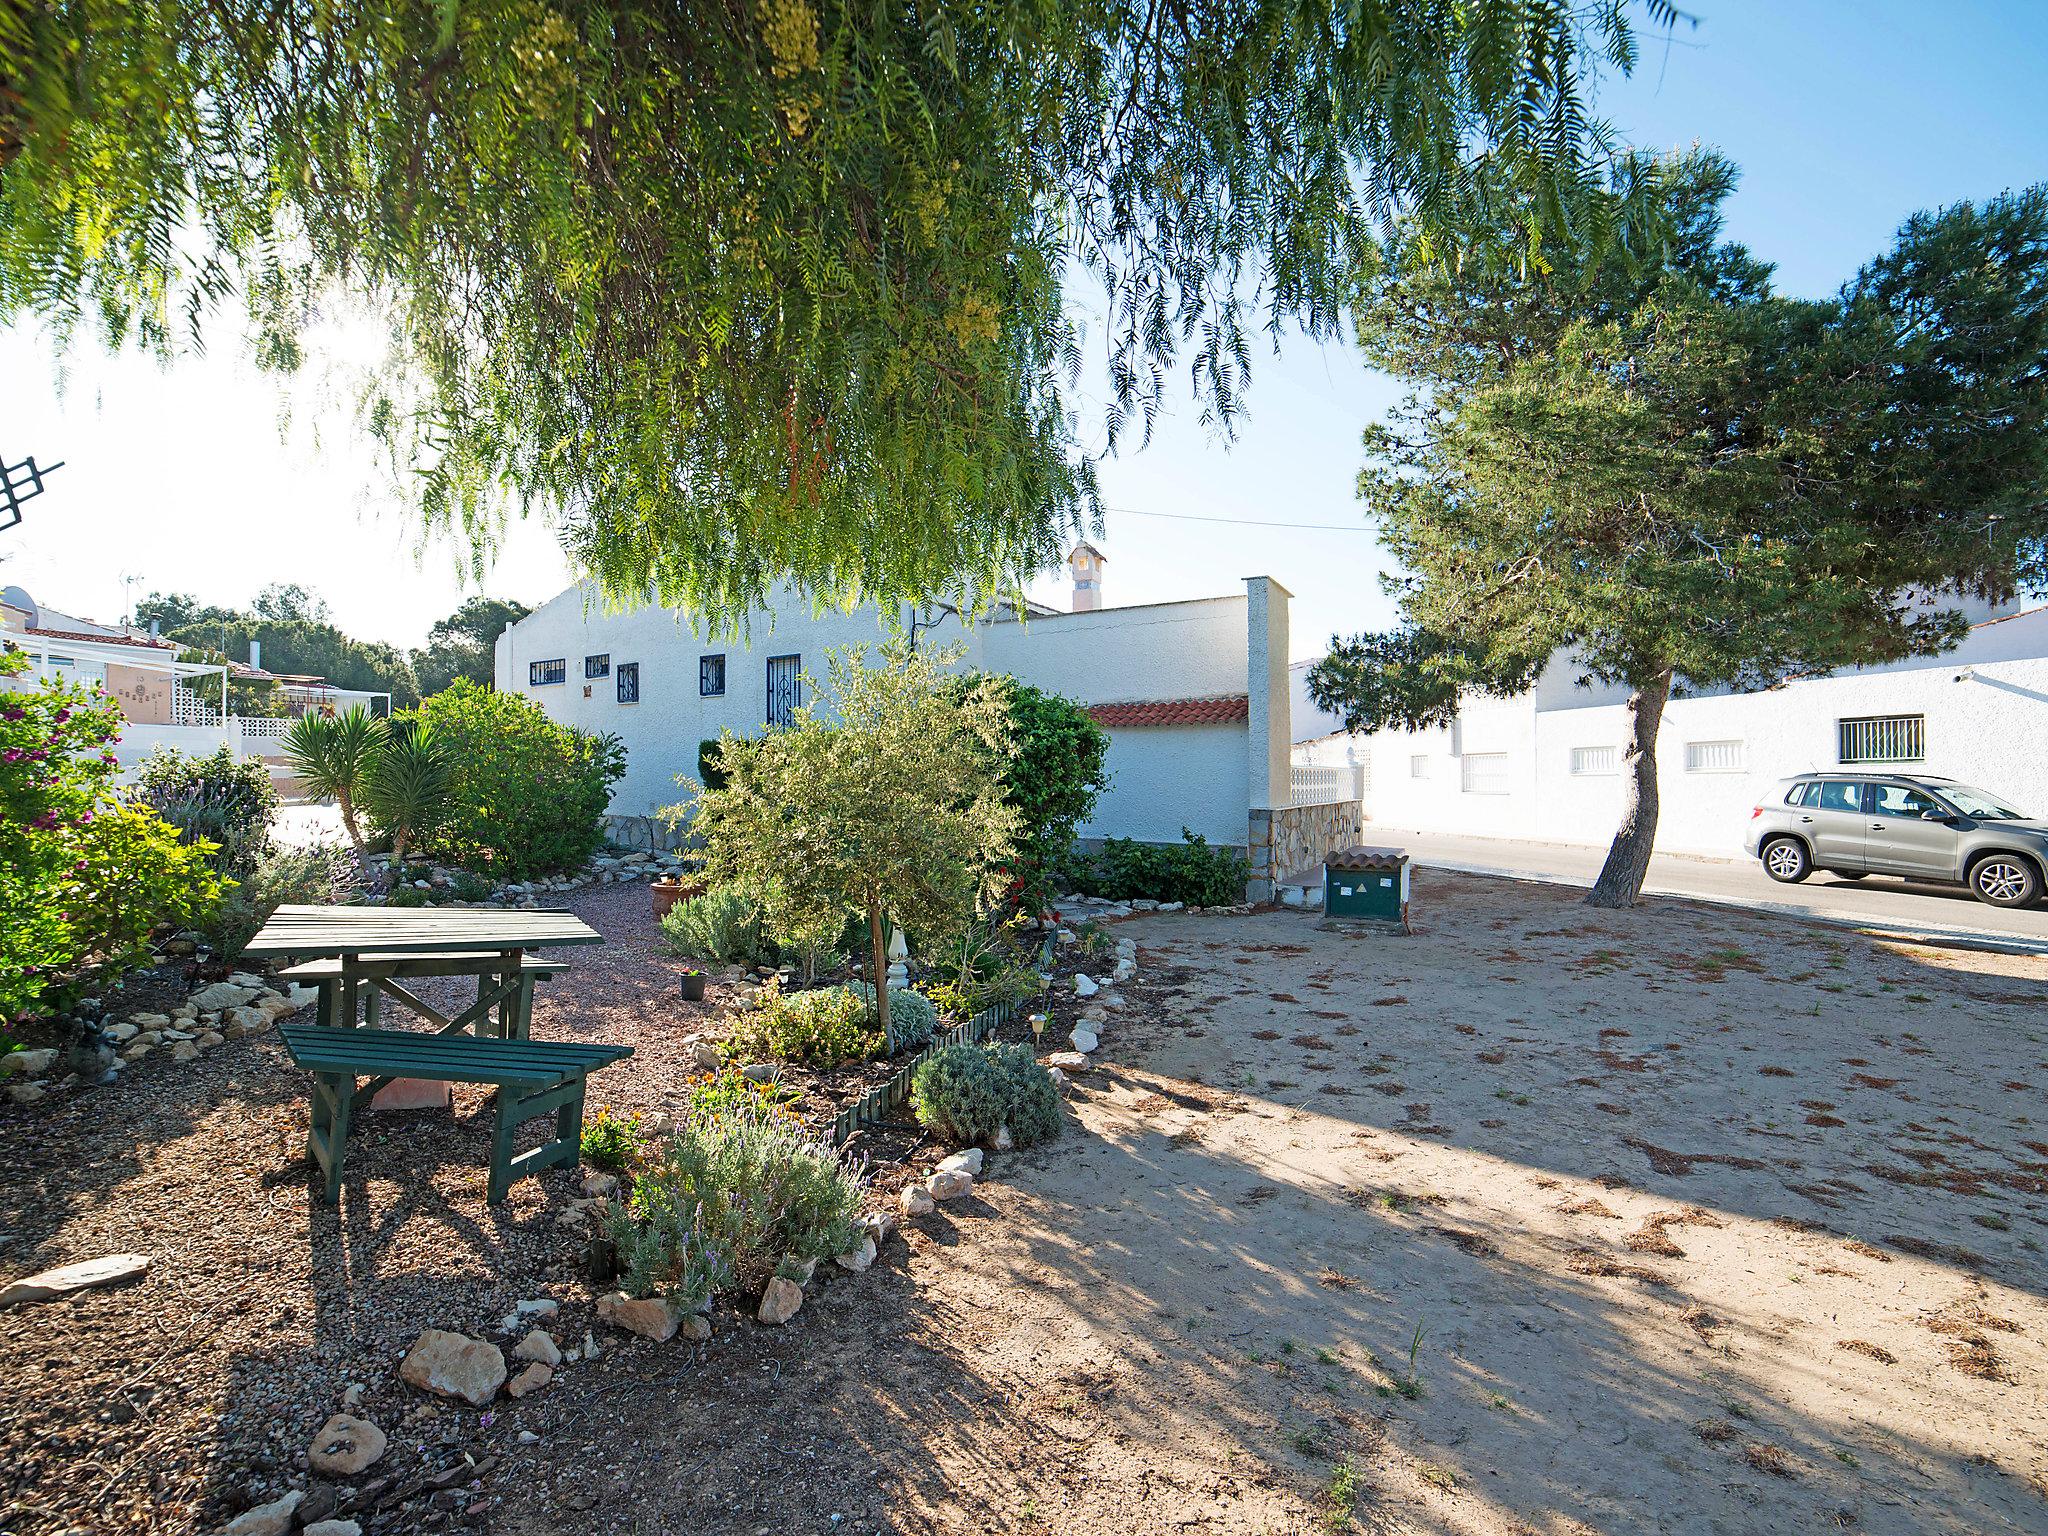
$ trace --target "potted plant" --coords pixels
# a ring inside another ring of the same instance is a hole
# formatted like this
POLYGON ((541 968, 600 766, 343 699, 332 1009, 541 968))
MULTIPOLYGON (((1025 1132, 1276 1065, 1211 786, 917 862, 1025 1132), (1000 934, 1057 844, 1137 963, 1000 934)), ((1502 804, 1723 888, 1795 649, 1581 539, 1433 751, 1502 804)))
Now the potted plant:
POLYGON ((681 972, 680 983, 681 994, 684 1000, 694 1002, 704 1000, 707 980, 706 973, 697 968, 687 968, 681 972))
POLYGON ((704 894, 708 883, 695 875, 662 876, 651 883, 653 898, 653 915, 658 922, 679 902, 689 900, 704 894))

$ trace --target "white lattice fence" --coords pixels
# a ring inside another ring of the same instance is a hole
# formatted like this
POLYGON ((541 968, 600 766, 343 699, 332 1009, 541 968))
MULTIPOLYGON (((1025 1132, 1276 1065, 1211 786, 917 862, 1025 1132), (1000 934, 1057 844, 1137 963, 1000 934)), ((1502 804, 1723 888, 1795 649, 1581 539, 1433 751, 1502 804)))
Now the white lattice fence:
POLYGON ((1352 802, 1363 798, 1363 776, 1360 769, 1351 765, 1311 765, 1296 763, 1291 766, 1291 787, 1290 804, 1297 807, 1352 802))
POLYGON ((192 690, 181 684, 173 683, 171 694, 171 718, 174 725, 217 727, 223 722, 218 709, 192 690))

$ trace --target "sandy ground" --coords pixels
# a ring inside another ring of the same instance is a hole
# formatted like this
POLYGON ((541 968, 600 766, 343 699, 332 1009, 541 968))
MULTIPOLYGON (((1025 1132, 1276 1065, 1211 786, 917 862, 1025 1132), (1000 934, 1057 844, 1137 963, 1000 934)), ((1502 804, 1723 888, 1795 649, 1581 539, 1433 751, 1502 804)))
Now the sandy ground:
MULTIPOLYGON (((504 1209, 481 1204, 485 1103, 369 1137, 342 1216, 306 1209, 299 1088, 270 1040, 225 1046, 159 1091, 133 1084, 43 1119, 0 1110, 0 1275, 126 1246, 159 1256, 142 1286, 8 1316, 0 1420, 0 1531, 211 1530, 232 1510, 306 1481, 297 1454, 352 1380, 393 1444, 377 1474, 454 1480, 372 1517, 378 1531, 814 1533, 1488 1532, 2048 1531, 2048 1197, 2048 963, 1897 947, 1782 920, 1659 901, 1631 914, 1591 914, 1567 891, 1431 873, 1421 879, 1417 934, 1323 932, 1303 914, 1135 919, 1145 964, 1057 1143, 996 1159, 972 1199, 914 1223, 865 1276, 827 1276, 790 1327, 766 1331, 721 1311, 715 1338, 695 1350, 604 1335, 605 1353, 520 1403, 426 1415, 392 1370, 421 1323, 486 1332, 514 1298, 556 1295, 572 1340, 591 1320, 574 1242, 552 1219, 572 1191, 566 1176, 524 1181, 504 1209)), ((617 944, 583 954, 537 1008, 536 1034, 640 1032, 650 1066, 623 1085, 654 1108, 675 1091, 668 1039, 702 1020, 672 1005, 638 928, 645 891, 611 888, 575 901, 617 944)))

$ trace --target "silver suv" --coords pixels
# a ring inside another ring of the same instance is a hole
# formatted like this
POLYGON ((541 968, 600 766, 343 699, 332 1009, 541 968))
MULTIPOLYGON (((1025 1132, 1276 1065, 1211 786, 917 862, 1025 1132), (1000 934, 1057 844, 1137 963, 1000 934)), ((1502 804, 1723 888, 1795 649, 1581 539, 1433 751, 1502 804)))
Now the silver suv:
POLYGON ((1818 868, 1852 880, 1877 873, 1918 881, 1965 885, 1982 901, 2001 907, 2026 907, 2041 899, 2048 860, 2048 822, 2033 820, 1988 793, 1945 778, 1921 775, 1843 772, 1804 774, 1778 783, 1753 812, 1745 845, 1774 880, 1798 883, 1818 868))

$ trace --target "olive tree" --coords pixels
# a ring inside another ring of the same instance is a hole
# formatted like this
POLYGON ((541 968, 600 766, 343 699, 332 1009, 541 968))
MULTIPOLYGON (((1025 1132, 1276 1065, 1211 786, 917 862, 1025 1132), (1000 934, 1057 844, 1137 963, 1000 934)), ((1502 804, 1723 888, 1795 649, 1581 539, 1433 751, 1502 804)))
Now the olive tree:
POLYGON ((1004 698, 992 684, 982 683, 961 695, 944 672, 958 653, 926 654, 894 641, 872 658, 866 646, 832 651, 824 701, 799 707, 792 722, 743 745, 728 732, 718 755, 725 783, 698 791, 695 804, 708 874, 760 892, 769 923, 776 932, 815 942, 836 935, 850 913, 865 921, 880 1027, 890 1031, 885 918, 927 940, 943 940, 960 931, 995 894, 991 874, 1009 856, 1020 818, 1008 801, 999 767, 1012 750, 1004 698))

